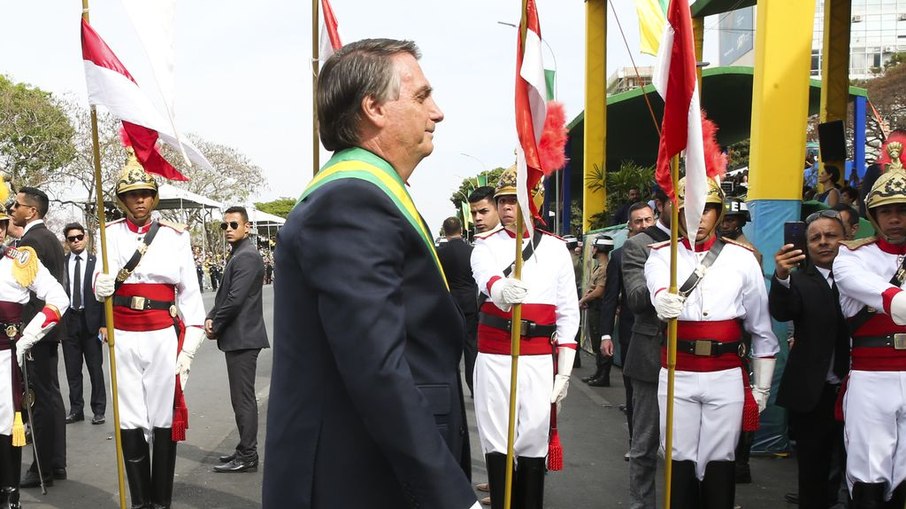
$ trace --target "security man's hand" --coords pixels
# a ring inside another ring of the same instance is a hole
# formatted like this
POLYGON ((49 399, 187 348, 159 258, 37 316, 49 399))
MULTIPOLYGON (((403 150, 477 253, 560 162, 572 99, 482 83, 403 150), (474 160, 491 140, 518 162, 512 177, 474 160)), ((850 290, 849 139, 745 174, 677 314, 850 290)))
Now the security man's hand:
POLYGON ((788 278, 792 269, 798 266, 806 257, 802 250, 795 248, 793 244, 784 244, 775 255, 775 276, 782 281, 788 278))

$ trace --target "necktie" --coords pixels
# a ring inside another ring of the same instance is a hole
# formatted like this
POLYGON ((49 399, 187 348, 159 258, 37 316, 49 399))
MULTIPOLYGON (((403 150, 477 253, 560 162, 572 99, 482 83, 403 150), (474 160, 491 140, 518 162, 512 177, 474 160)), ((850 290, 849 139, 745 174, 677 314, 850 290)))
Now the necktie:
POLYGON ((72 307, 77 310, 82 308, 82 297, 81 292, 82 288, 81 277, 81 267, 80 263, 81 259, 80 255, 76 255, 75 260, 75 266, 73 279, 72 298, 72 307))

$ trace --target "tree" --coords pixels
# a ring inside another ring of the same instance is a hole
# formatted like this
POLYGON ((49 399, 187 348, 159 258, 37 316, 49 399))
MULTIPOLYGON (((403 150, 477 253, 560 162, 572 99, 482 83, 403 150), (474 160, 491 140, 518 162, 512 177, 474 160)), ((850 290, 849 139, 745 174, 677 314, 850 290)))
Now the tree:
MULTIPOLYGON (((596 214, 591 217, 589 231, 605 227, 610 224, 613 212, 621 206, 630 188, 638 188, 643 199, 649 196, 654 182, 654 166, 644 167, 630 161, 622 161, 618 170, 605 172, 595 164, 592 174, 586 178, 586 185, 590 190, 595 191, 604 188, 606 179, 607 198, 604 212, 596 214)), ((575 231, 577 226, 581 230, 582 221, 581 210, 579 210, 578 220, 574 214, 571 223, 575 231)), ((571 209, 574 213, 578 208, 577 201, 571 209)))
POLYGON ((906 127, 906 67, 903 63, 906 59, 906 53, 896 53, 885 65, 884 70, 879 73, 878 77, 872 79, 856 81, 854 85, 867 89, 869 99, 881 118, 880 123, 870 109, 867 115, 866 143, 872 152, 876 153, 883 141, 883 129, 891 130, 906 127))
POLYGON ((58 181, 59 169, 67 165, 75 155, 73 140, 75 131, 60 101, 47 91, 21 83, 15 83, 0 74, 0 169, 10 177, 14 185, 19 187, 23 185, 42 186, 58 181))
POLYGON ((284 218, 287 218, 295 205, 297 200, 292 198, 284 197, 268 202, 256 202, 255 205, 258 210, 284 218))
POLYGON ((476 176, 464 179, 458 189, 449 198, 451 202, 457 210, 457 216, 462 217, 462 202, 467 201, 470 193, 479 186, 479 179, 483 178, 487 183, 488 186, 494 187, 505 168, 499 167, 494 169, 482 171, 476 176))

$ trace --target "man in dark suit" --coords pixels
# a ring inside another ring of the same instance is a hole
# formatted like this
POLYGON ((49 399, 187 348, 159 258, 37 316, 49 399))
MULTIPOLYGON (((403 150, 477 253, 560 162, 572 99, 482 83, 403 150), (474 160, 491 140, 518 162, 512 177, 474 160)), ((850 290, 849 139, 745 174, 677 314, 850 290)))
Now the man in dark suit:
POLYGON ((214 472, 240 472, 257 470, 258 462, 257 444, 258 414, 255 387, 257 360, 261 349, 269 347, 263 314, 262 291, 264 276, 264 262, 248 237, 251 227, 245 207, 234 206, 226 209, 221 225, 226 241, 231 245, 231 252, 227 260, 222 281, 215 298, 214 306, 208 314, 205 323, 205 330, 208 338, 217 340, 218 348, 225 353, 232 406, 241 440, 233 453, 220 458, 223 464, 214 467, 214 472))
MULTIPOLYGON (((66 479, 66 465, 65 408, 60 389, 58 369, 60 338, 65 337, 65 320, 31 349, 32 360, 28 361, 29 380, 35 393, 35 398, 32 427, 33 436, 40 454, 22 478, 21 487, 26 488, 41 486, 37 468, 40 463, 46 487, 52 486, 54 479, 66 479)), ((43 220, 49 208, 49 199, 43 191, 32 187, 23 187, 17 194, 10 215, 14 224, 25 229, 18 245, 34 248, 39 259, 57 280, 65 287, 64 264, 65 255, 60 242, 56 236, 48 230, 43 220)), ((45 306, 44 302, 33 296, 23 310, 22 320, 27 323, 45 306)))
POLYGON ((476 339, 478 323, 477 297, 478 289, 472 274, 470 261, 472 248, 462 237, 462 225, 458 217, 449 217, 444 221, 442 226, 447 242, 441 244, 438 250, 438 256, 450 287, 450 291, 457 305, 464 316, 465 330, 463 353, 466 375, 466 382, 471 395, 473 391, 473 374, 477 348, 476 339))
POLYGON ((104 314, 103 307, 93 296, 91 281, 96 263, 96 257, 86 251, 88 242, 83 225, 77 223, 70 223, 64 227, 64 236, 70 251, 65 263, 65 288, 72 304, 65 317, 67 337, 63 343, 63 353, 69 389, 70 411, 65 421, 68 424, 84 420, 83 378, 82 373, 83 358, 87 367, 91 385, 90 406, 93 413, 91 423, 97 425, 105 423, 106 398, 105 381, 102 367, 103 359, 103 351, 99 335, 104 324, 104 314))
POLYGON ((292 507, 301 509, 429 507, 433 509, 477 509, 479 505, 460 463, 466 426, 457 375, 464 333, 462 318, 449 291, 430 234, 406 190, 406 183, 419 162, 433 151, 433 130, 443 118, 417 60, 419 53, 413 42, 368 38, 344 46, 324 64, 318 81, 318 105, 321 142, 335 154, 307 187, 279 235, 275 259, 281 275, 275 284, 275 350, 269 402, 263 494, 263 509, 292 507))
MULTIPOLYGON (((777 321, 794 321, 795 338, 785 367, 777 397, 777 404, 788 409, 790 436, 795 439, 799 472, 799 506, 806 509, 826 509, 836 503, 836 491, 840 484, 840 476, 830 476, 834 457, 843 459, 843 423, 835 419, 834 408, 841 382, 849 370, 849 332, 840 307, 839 297, 831 270, 839 247, 838 242, 845 239, 845 227, 835 211, 825 211, 809 216, 806 235, 808 258, 803 270, 793 271, 807 256, 791 244, 784 245, 775 256, 776 267, 769 295, 770 314, 777 321)), ((836 472, 842 475, 843 463, 837 463, 836 472)))
POLYGON ((633 414, 633 433, 630 446, 629 471, 630 509, 638 509, 656 507, 655 482, 657 463, 657 452, 660 445, 659 436, 658 378, 661 367, 660 352, 664 336, 660 321, 652 304, 644 273, 644 268, 650 252, 649 245, 670 238, 670 225, 671 202, 661 190, 654 195, 659 217, 656 223, 626 241, 623 246, 622 263, 624 288, 629 306, 635 317, 623 374, 630 377, 633 390, 632 402, 633 414))

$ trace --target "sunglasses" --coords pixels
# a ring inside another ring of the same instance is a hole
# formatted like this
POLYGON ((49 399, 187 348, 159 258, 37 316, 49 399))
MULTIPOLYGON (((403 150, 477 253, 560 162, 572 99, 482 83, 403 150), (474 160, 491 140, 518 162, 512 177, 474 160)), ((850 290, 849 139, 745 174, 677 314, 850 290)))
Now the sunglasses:
POLYGON ((84 238, 84 234, 78 234, 80 235, 68 236, 67 239, 70 242, 82 241, 84 238))
POLYGON ((222 222, 220 225, 221 230, 225 231, 229 228, 233 230, 237 230, 239 227, 239 223, 235 221, 230 221, 232 222, 222 222))
POLYGON ((806 217, 805 222, 809 224, 816 220, 820 218, 828 218, 835 219, 842 222, 839 212, 834 210, 823 210, 813 213, 806 217))

